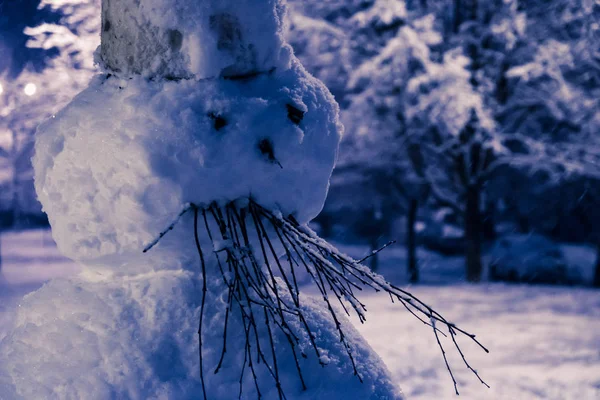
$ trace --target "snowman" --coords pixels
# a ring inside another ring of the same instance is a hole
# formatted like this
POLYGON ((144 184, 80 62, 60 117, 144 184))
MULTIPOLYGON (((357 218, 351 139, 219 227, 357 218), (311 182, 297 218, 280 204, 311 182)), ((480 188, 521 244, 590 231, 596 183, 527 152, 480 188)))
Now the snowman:
POLYGON ((283 39, 285 6, 282 0, 103 0, 102 41, 96 57, 104 72, 67 106, 38 129, 34 160, 36 189, 61 252, 83 266, 79 276, 52 281, 22 300, 14 328, 0 345, 0 398, 5 399, 375 399, 403 399, 402 393, 385 366, 343 314, 352 310, 364 319, 364 306, 355 295, 361 286, 386 291, 431 319, 435 333, 435 321, 446 322, 436 313, 319 239, 306 225, 322 208, 342 131, 336 102, 323 84, 307 73, 283 39), (314 283, 316 296, 303 295, 298 282, 306 278, 314 283))

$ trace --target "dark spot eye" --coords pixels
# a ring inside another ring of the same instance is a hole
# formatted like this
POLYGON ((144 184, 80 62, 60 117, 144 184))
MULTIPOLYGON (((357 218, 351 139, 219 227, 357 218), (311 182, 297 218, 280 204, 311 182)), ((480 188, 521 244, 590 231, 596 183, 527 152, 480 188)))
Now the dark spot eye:
POLYGON ((220 13, 222 14, 213 15, 209 17, 210 27, 217 35, 217 49, 222 50, 234 52, 242 47, 242 32, 240 22, 236 16, 226 13, 220 13))
POLYGON ((288 117, 294 124, 299 125, 300 123, 303 119, 305 112, 290 104, 287 104, 286 106, 288 113, 288 117))
POLYGON ((105 19, 103 29, 104 32, 108 32, 111 28, 111 22, 107 19, 105 19))
POLYGON ((258 147, 260 151, 270 162, 278 164, 281 168, 283 168, 280 162, 275 157, 273 144, 271 140, 267 138, 263 138, 258 144, 258 147))
POLYGON ((167 31, 168 37, 168 39, 170 48, 175 52, 179 51, 181 49, 183 41, 183 36, 181 32, 177 30, 173 30, 171 29, 167 31))
POLYGON ((209 118, 213 119, 215 131, 219 131, 227 125, 227 120, 223 117, 213 112, 209 114, 209 118))

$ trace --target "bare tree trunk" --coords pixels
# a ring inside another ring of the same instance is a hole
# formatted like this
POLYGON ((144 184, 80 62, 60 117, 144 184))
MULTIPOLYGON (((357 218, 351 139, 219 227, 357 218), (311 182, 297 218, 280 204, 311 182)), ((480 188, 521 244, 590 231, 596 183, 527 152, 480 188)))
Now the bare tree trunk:
POLYGON ((478 0, 454 0, 453 21, 453 31, 455 34, 458 33, 462 24, 467 21, 476 21, 478 18, 478 6, 479 8, 478 0))
POLYGON ((463 7, 462 0, 454 0, 453 21, 453 31, 455 34, 459 32, 460 25, 462 24, 462 17, 463 7))
POLYGON ((597 256, 595 270, 593 285, 595 287, 600 288, 600 240, 598 241, 597 250, 597 256))
POLYGON ((482 277, 482 261, 481 257, 482 237, 482 225, 480 211, 480 187, 476 185, 467 186, 465 221, 466 258, 466 279, 470 282, 479 282, 482 277))
POLYGON ((472 21, 476 21, 478 20, 479 8, 479 0, 471 0, 468 5, 470 9, 469 12, 469 19, 472 21))
POLYGON ((416 252, 416 234, 415 227, 418 209, 418 201, 415 199, 410 199, 409 210, 407 220, 407 267, 410 283, 417 283, 419 280, 419 273, 416 252))
POLYGON ((483 236, 486 241, 493 241, 497 238, 497 234, 496 230, 495 221, 496 206, 494 204, 490 204, 485 211, 485 213, 482 217, 482 232, 483 236))
POLYGON ((15 167, 13 172, 12 187, 12 196, 10 206, 10 211, 11 215, 9 223, 10 225, 10 229, 16 229, 18 221, 21 217, 20 212, 20 192, 18 176, 18 172, 16 166, 15 167))
POLYGON ((505 105, 507 101, 509 96, 509 92, 508 83, 507 73, 510 67, 510 63, 507 60, 506 56, 502 62, 500 70, 500 74, 496 83, 495 95, 496 99, 500 105, 505 105))

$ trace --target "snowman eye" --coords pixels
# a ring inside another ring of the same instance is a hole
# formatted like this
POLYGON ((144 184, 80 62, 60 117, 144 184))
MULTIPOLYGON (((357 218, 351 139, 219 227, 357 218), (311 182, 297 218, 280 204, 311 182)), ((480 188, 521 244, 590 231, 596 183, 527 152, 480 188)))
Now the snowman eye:
POLYGON ((209 20, 211 29, 217 34, 217 48, 220 50, 224 50, 233 52, 239 50, 243 41, 242 33, 239 21, 236 16, 226 13, 220 13, 222 14, 212 15, 209 20))
POLYGON ((220 115, 213 112, 212 112, 207 116, 212 119, 214 123, 214 127, 216 131, 220 131, 223 128, 228 124, 226 119, 220 115))
POLYGON ((303 119, 305 112, 299 109, 295 106, 291 104, 286 104, 286 106, 288 113, 288 117, 294 124, 299 125, 300 123, 303 119))
POLYGON ((177 30, 169 29, 167 32, 169 45, 171 49, 175 52, 179 51, 181 49, 183 41, 183 36, 181 32, 177 30))

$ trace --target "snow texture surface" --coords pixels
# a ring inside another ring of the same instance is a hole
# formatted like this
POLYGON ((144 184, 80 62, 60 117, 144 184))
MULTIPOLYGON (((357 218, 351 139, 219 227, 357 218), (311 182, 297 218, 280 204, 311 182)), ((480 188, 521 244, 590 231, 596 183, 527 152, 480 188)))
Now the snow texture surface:
POLYGON ((282 34, 284 25, 285 8, 282 0, 146 0, 142 1, 120 0, 104 1, 103 13, 102 40, 100 59, 113 72, 126 75, 133 73, 149 76, 169 76, 177 78, 187 78, 194 77, 198 79, 250 75, 275 69, 287 69, 291 59, 292 50, 284 41, 282 34))
MULTIPOLYGON (((0 331, 0 391, 2 400, 17 400, 34 398, 55 399, 198 399, 201 388, 198 372, 198 344, 197 337, 201 282, 197 273, 183 269, 154 272, 118 277, 84 266, 80 274, 53 280, 20 301, 16 315, 0 313, 0 321, 14 327, 6 332, 0 331)), ((301 334, 298 348, 308 355, 300 363, 308 390, 302 390, 292 355, 281 331, 274 332, 281 381, 288 399, 346 399, 399 400, 403 397, 382 361, 346 319, 341 320, 354 354, 363 383, 354 375, 345 350, 332 324, 328 311, 321 303, 308 296, 302 299, 303 309, 321 352, 320 361, 311 352, 309 339, 301 334), (327 364, 324 368, 319 361, 327 364)), ((229 321, 227 352, 223 366, 217 375, 212 373, 220 358, 228 288, 217 275, 214 261, 208 267, 209 291, 206 304, 203 354, 208 398, 218 400, 237 398, 240 376, 240 367, 244 362, 244 332, 240 315, 236 313, 229 321)), ((271 376, 263 363, 256 367, 262 398, 270 400, 279 398, 271 376)), ((27 276, 30 272, 19 272, 9 266, 0 280, 0 292, 6 293, 5 288, 18 290, 18 284, 32 278, 27 276)), ((243 398, 258 398, 251 375, 247 369, 243 379, 244 387, 243 398)), ((76 272, 70 263, 63 261, 65 268, 49 275, 57 276, 76 272)), ((40 276, 45 267, 38 265, 35 275, 40 276)), ((301 332, 301 327, 292 325, 292 329, 301 332)), ((283 297, 285 288, 281 284, 280 289, 283 297)), ((52 248, 44 248, 50 256, 52 248)), ((11 309, 14 301, 6 301, 11 309)), ((14 241, 15 248, 22 245, 14 241)), ((34 259, 46 256, 39 254, 34 259)))
MULTIPOLYGON (((197 319, 199 306, 199 283, 189 271, 167 271, 115 280, 95 281, 85 276, 69 279, 56 279, 22 300, 15 328, 0 345, 0 393, 9 394, 7 399, 106 399, 117 398, 140 399, 198 399, 201 391, 198 369, 197 319)), ((295 364, 282 333, 275 336, 282 384, 288 399, 402 399, 402 395, 389 378, 389 373, 379 358, 348 321, 344 321, 364 383, 355 377, 344 349, 331 325, 329 313, 321 304, 306 298, 304 312, 317 334, 316 340, 322 347, 322 357, 328 365, 322 368, 314 355, 300 361, 308 391, 302 391, 295 364)), ((214 273, 209 284, 211 289, 207 300, 204 357, 207 379, 207 397, 212 400, 230 400, 237 397, 239 389, 240 367, 244 362, 244 331, 241 327, 241 318, 230 319, 227 354, 222 368, 217 375, 212 373, 220 358, 227 290, 214 273)), ((277 390, 263 362, 256 367, 263 399, 278 399, 277 390)), ((258 398, 251 374, 245 371, 243 398, 258 398)), ((309 354, 310 344, 307 338, 302 338, 300 346, 309 354)))
POLYGON ((342 128, 338 120, 338 107, 325 87, 309 75, 296 60, 290 69, 277 71, 242 82, 222 79, 167 81, 148 81, 140 76, 125 80, 114 77, 98 77, 62 111, 42 125, 38 131, 34 161, 36 190, 53 227, 53 234, 62 252, 70 258, 86 261, 118 255, 121 261, 111 260, 115 267, 139 256, 144 246, 169 224, 185 203, 192 202, 199 205, 251 197, 264 207, 280 209, 285 215, 293 214, 300 223, 305 223, 320 212, 328 187, 329 177, 335 161, 342 128))

